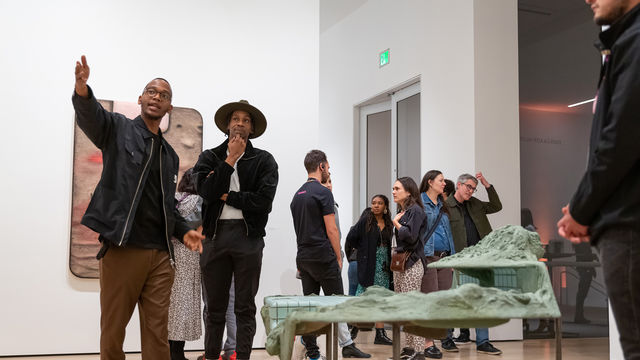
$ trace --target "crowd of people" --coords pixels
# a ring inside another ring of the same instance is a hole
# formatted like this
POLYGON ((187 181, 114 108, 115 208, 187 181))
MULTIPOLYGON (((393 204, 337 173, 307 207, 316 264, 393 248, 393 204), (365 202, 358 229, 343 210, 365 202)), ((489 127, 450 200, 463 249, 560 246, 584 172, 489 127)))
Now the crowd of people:
MULTIPOLYGON (((87 83, 91 71, 84 55, 75 65, 75 91, 72 98, 78 126, 102 152, 103 171, 81 223, 98 233, 101 246, 98 256, 100 273, 100 359, 123 360, 125 330, 137 304, 139 310, 142 358, 157 360, 184 360, 184 342, 200 337, 200 297, 204 298, 205 352, 199 359, 249 359, 256 329, 255 300, 261 272, 265 230, 278 182, 278 164, 269 152, 253 147, 250 140, 264 133, 267 123, 261 111, 244 100, 223 105, 215 114, 215 125, 229 137, 215 148, 203 151, 194 167, 178 184, 179 157, 160 132, 161 119, 172 110, 172 89, 167 79, 155 78, 146 85, 137 100, 142 113, 133 120, 102 108, 87 83), (227 325, 227 342, 221 341, 227 325)), ((640 108, 634 94, 640 91, 635 73, 640 25, 640 0, 586 0, 594 14, 594 22, 603 27, 598 45, 603 60, 593 111, 594 115, 587 168, 558 225, 558 233, 576 244, 591 242, 599 251, 611 307, 620 333, 620 342, 626 359, 640 359, 640 324, 638 267, 640 228, 640 170, 637 115, 640 108)), ((451 287, 452 271, 430 269, 425 266, 476 244, 492 230, 487 215, 502 210, 498 193, 481 173, 460 175, 455 183, 447 181, 439 170, 426 172, 418 186, 415 180, 404 176, 393 183, 392 194, 399 213, 391 214, 387 195, 374 195, 369 206, 347 234, 345 247, 349 270, 349 295, 358 295, 374 284, 401 292, 415 291, 432 292, 451 287), (482 201, 473 196, 480 184, 486 189, 489 201, 482 201), (401 266, 390 260, 402 254, 401 266)), ((303 160, 309 178, 292 197, 291 208, 297 241, 297 264, 304 294, 342 294, 342 253, 336 205, 331 190, 322 185, 330 181, 329 163, 323 151, 311 150, 303 160)), ((442 358, 442 353, 433 340, 406 333, 402 359, 442 358)), ((343 357, 370 358, 353 344, 359 329, 340 324, 340 343, 343 357)), ((458 351, 456 343, 470 342, 469 329, 462 329, 455 340, 451 328, 440 342, 444 351, 458 351)), ((502 353, 489 342, 488 329, 475 329, 477 351, 493 355, 502 353)), ((315 336, 302 337, 308 359, 321 358, 315 336)), ((382 324, 376 324, 375 344, 391 344, 382 324)))
MULTIPOLYGON (((420 291, 426 293, 451 288, 453 273, 451 269, 428 269, 426 265, 477 243, 492 230, 486 215, 501 211, 502 205, 495 189, 479 171, 476 175, 461 174, 455 183, 445 179, 441 171, 431 170, 424 175, 419 187, 411 177, 401 177, 393 184, 392 195, 399 212, 392 215, 388 197, 383 194, 373 195, 370 206, 363 211, 359 219, 350 229, 346 237, 344 249, 348 263, 349 295, 358 296, 370 286, 377 285, 399 292, 420 291), (391 266, 392 250, 406 255, 405 267, 394 271, 391 266), (489 202, 482 201, 473 196, 480 183, 487 190, 489 202)), ((304 295, 320 294, 320 289, 326 295, 343 294, 341 271, 343 259, 340 243, 340 230, 336 223, 336 206, 330 186, 321 186, 330 183, 330 165, 325 153, 319 150, 312 150, 305 157, 304 163, 309 178, 294 195, 291 206, 298 247, 296 262, 302 281, 304 295)), ((400 356, 404 359, 442 358, 443 354, 433 339, 427 339, 408 333, 400 356)), ((453 329, 449 329, 446 338, 440 340, 443 350, 458 352, 456 343, 470 343, 469 329, 461 329, 458 338, 453 338, 453 329)), ((489 342, 488 329, 475 329, 477 352, 495 355, 502 353, 489 342)), ((321 355, 313 336, 305 336, 303 341, 308 359, 318 359, 321 355)), ((376 323, 374 344, 391 345, 393 341, 387 336, 383 323, 376 323)), ((353 346, 354 352, 343 347, 343 357, 370 357, 353 346)), ((359 329, 353 325, 350 336, 356 339, 359 329)))
MULTIPOLYGON (((164 138, 159 126, 163 117, 172 110, 172 91, 167 79, 157 78, 148 83, 139 97, 141 115, 132 120, 104 109, 96 99, 87 83, 90 69, 84 56, 76 64, 76 82, 73 100, 78 126, 103 153, 103 173, 81 223, 98 232, 102 246, 97 256, 100 267, 101 330, 100 349, 102 359, 124 359, 123 344, 126 326, 136 305, 140 309, 142 358, 184 360, 184 343, 201 337, 200 299, 204 299, 205 353, 198 359, 249 359, 256 328, 256 297, 261 272, 265 230, 278 182, 278 164, 269 152, 253 147, 250 140, 264 133, 267 123, 262 111, 243 100, 222 105, 215 114, 215 125, 228 136, 219 146, 203 151, 194 167, 186 171, 177 185, 179 160, 172 147, 164 138), (227 328, 227 339, 223 346, 225 324, 227 328)), ((454 193, 447 198, 447 184, 441 172, 433 170, 426 173, 419 189, 414 180, 408 177, 398 178, 391 192, 400 212, 391 215, 388 196, 377 194, 346 237, 345 247, 350 268, 349 295, 361 295, 369 286, 376 285, 399 291, 435 291, 451 287, 451 271, 426 269, 427 264, 476 243, 491 230, 486 214, 500 210, 501 206, 496 192, 481 174, 460 176, 454 193), (393 240, 397 242, 395 250, 407 254, 405 268, 400 271, 390 271, 393 240), (488 190, 490 201, 486 203, 472 197, 479 180, 488 190)), ((324 152, 312 149, 303 160, 309 178, 292 197, 291 210, 297 241, 296 265, 304 294, 343 294, 342 272, 343 256, 337 204, 333 197, 328 161, 324 152)), ((403 350, 403 358, 443 357, 434 340, 407 334, 407 345, 403 350)), ((340 323, 339 340, 343 357, 366 358, 372 356, 357 348, 353 341, 359 328, 340 323)), ((501 352, 489 344, 486 329, 476 329, 478 351, 494 354, 501 352)), ((314 335, 302 336, 308 359, 318 359, 321 355, 314 335)), ((392 344, 382 323, 377 323, 374 344, 392 344)), ((441 346, 448 351, 458 350, 450 333, 441 346)), ((470 340, 463 330, 459 342, 470 340)))

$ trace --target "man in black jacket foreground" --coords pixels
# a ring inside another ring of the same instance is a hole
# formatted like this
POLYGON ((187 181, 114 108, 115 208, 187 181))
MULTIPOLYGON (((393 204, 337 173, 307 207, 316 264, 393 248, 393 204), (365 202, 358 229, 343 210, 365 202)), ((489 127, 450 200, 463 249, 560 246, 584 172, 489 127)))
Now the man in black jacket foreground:
POLYGON ((170 360, 168 338, 168 311, 174 275, 171 236, 181 239, 192 250, 201 250, 203 236, 188 227, 185 221, 176 211, 174 197, 179 166, 178 156, 162 135, 159 126, 164 115, 171 110, 171 87, 165 79, 156 78, 147 84, 138 100, 142 113, 132 121, 122 115, 105 111, 97 101, 87 83, 90 71, 86 59, 84 55, 75 67, 75 92, 72 99, 79 127, 102 152, 103 168, 101 177, 81 223, 99 233, 102 247, 99 253, 101 321, 100 351, 101 359, 122 360, 126 358, 122 348, 126 328, 137 302, 140 316, 142 355, 145 359, 170 360))
MULTIPOLYGON (((266 119, 261 111, 244 100, 223 105, 215 114, 215 124, 229 137, 220 146, 203 152, 194 168, 197 178, 197 191, 203 199, 203 224, 205 239, 200 262, 207 313, 205 317, 205 359, 219 359, 231 281, 233 275, 235 286, 235 310, 237 325, 237 337, 236 352, 238 360, 249 359, 256 329, 255 316, 256 311, 255 298, 258 290, 264 244, 265 228, 276 191, 278 180, 278 166, 272 155, 266 151, 253 147, 250 139, 260 136, 266 129, 266 119)), ((222 354, 225 360, 229 354, 222 354)))
POLYGON ((610 25, 609 29, 601 31, 599 49, 604 58, 595 102, 587 168, 568 206, 562 209, 564 215, 557 224, 559 234, 576 243, 591 241, 600 253, 608 295, 620 335, 620 341, 626 359, 640 359, 640 144, 640 59, 640 0, 586 0, 594 12, 594 20, 597 25, 610 25))

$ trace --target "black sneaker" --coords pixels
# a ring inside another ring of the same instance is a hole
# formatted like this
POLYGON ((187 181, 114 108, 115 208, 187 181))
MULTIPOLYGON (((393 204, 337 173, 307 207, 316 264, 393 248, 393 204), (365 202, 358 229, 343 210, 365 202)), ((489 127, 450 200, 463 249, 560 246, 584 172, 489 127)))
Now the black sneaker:
POLYGON ((425 356, 424 353, 420 352, 416 352, 414 355, 409 358, 409 360, 425 360, 425 356))
POLYGON ((434 345, 427 347, 424 351, 424 357, 429 358, 437 359, 441 359, 443 355, 441 351, 434 345))
POLYGON ((342 357, 345 358, 369 358, 372 356, 369 354, 365 353, 360 350, 353 343, 351 344, 343 347, 342 350, 342 357))
POLYGON ((326 360, 326 357, 323 355, 319 354, 318 357, 313 358, 308 355, 306 355, 304 359, 307 360, 326 360))
POLYGON ((408 347, 404 347, 401 352, 400 357, 400 359, 408 359, 410 358, 416 353, 414 349, 408 347))
POLYGON ((393 344, 391 339, 389 338, 388 337, 384 328, 378 328, 380 329, 376 329, 376 335, 374 340, 374 344, 383 345, 391 345, 393 344))
POLYGON ((458 352, 459 350, 455 343, 452 339, 451 339, 448 338, 441 341, 441 345, 444 350, 448 352, 458 352))
POLYGON ((464 333, 461 333, 458 337, 453 339, 455 343, 464 344, 470 343, 471 341, 469 335, 464 333))
POLYGON ((493 355, 498 355, 502 354, 502 351, 494 347, 490 342, 487 342, 477 346, 477 352, 493 355))

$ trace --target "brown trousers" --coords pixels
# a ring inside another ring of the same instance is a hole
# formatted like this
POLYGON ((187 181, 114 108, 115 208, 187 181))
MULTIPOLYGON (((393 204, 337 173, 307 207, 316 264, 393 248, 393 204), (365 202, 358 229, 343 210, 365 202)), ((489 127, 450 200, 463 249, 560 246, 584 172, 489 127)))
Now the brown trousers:
MULTIPOLYGON (((450 268, 441 268, 439 269, 427 268, 424 275, 422 279, 421 288, 421 292, 428 293, 440 290, 449 290, 452 285, 453 270, 450 268)), ((435 256, 428 256, 426 261, 430 264, 436 262, 442 258, 435 256)))
POLYGON ((99 262, 100 274, 101 333, 100 342, 100 360, 125 360, 123 348, 126 327, 137 304, 140 318, 141 343, 143 360, 170 360, 170 352, 168 342, 168 311, 170 300, 170 293, 174 278, 174 269, 170 266, 169 254, 165 251, 136 248, 125 248, 112 246, 99 262))
MULTIPOLYGON (((441 268, 439 269, 427 268, 422 278, 421 287, 420 291, 424 293, 428 293, 440 290, 447 290, 451 288, 452 282, 453 270, 450 268, 441 268)), ((439 256, 427 256, 427 260, 428 264, 436 262, 441 259, 439 256)), ((434 340, 432 339, 426 339, 427 342, 434 340)))

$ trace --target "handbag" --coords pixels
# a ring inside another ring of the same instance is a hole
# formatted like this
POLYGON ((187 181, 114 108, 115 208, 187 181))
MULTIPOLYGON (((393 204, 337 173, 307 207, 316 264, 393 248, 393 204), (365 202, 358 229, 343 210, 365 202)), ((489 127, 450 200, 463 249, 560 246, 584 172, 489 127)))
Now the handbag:
POLYGON ((391 271, 398 272, 405 272, 406 262, 410 255, 412 253, 408 251, 398 252, 395 247, 392 251, 391 259, 391 263, 390 267, 391 271))
MULTIPOLYGON (((413 251, 403 251, 401 252, 397 251, 397 245, 396 240, 395 233, 392 240, 395 246, 392 248, 391 263, 390 269, 395 272, 402 272, 406 271, 406 262, 413 251)), ((437 227, 439 223, 443 213, 442 209, 441 209, 435 222, 433 227, 422 237, 422 244, 426 244, 426 243, 433 233, 437 227)))

